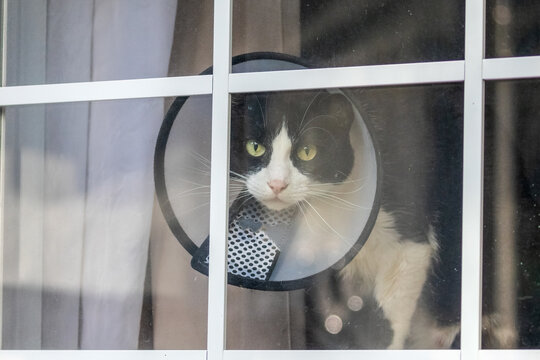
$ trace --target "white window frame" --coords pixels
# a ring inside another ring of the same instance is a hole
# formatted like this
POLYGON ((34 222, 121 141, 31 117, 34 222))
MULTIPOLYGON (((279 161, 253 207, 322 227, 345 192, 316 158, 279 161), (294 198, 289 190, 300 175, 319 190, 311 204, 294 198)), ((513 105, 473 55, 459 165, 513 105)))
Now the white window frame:
MULTIPOLYGON (((540 358, 540 350, 481 350, 481 298, 483 179, 483 137, 484 83, 488 80, 540 78, 540 56, 514 58, 484 59, 485 0, 466 0, 465 45, 465 59, 458 61, 316 69, 236 74, 231 73, 231 36, 232 0, 214 0, 214 30, 213 75, 24 86, 5 86, 5 70, 0 91, 0 106, 157 97, 211 94, 213 100, 210 231, 212 264, 209 276, 208 331, 207 351, 0 351, 0 358, 33 359, 161 359, 173 357, 190 360, 267 360, 377 359, 498 360, 507 359, 530 360, 540 358), (267 351, 242 351, 225 349, 226 299, 226 249, 229 130, 230 93, 246 92, 418 84, 447 83, 451 82, 464 82, 463 216, 462 237, 462 277, 461 350, 419 350, 267 351)), ((0 172, 0 226, 3 225, 4 184, 5 171, 2 157, 0 172)), ((2 114, 2 148, 5 143, 5 122, 2 114)), ((3 255, 3 239, 0 238, 0 260, 3 255)), ((2 307, 0 286, 0 317, 2 307)), ((0 153, 3 157, 5 152, 3 147, 0 153)), ((4 59, 6 48, 1 51, 4 59)))

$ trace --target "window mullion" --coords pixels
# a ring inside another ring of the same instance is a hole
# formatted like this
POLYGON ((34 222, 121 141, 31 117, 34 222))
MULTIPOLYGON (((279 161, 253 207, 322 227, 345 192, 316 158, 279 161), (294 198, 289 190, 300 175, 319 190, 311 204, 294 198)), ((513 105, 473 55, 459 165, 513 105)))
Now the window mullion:
MULTIPOLYGON (((4 255, 4 214, 5 182, 5 109, 3 106, 0 110, 0 264, 3 264, 4 255)), ((7 0, 1 0, 0 7, 1 26, 0 29, 1 42, 0 57, 0 87, 4 87, 6 84, 6 71, 7 47, 6 43, 7 37, 7 0)), ((3 290, 4 286, 4 280, 3 265, 0 268, 0 350, 3 346, 3 298, 4 294, 3 290)))
POLYGON ((226 289, 227 277, 226 264, 228 216, 228 183, 229 161, 229 125, 230 101, 228 82, 231 65, 231 36, 232 8, 231 0, 214 1, 214 30, 213 73, 212 120, 211 180, 210 215, 210 245, 209 254, 210 258, 209 275, 208 312, 208 360, 222 360, 225 348, 226 326, 226 289))
POLYGON ((197 75, 180 77, 139 79, 69 83, 0 87, 0 106, 61 103, 83 101, 91 101, 144 98, 157 97, 198 95, 210 93, 212 80, 211 75, 197 75))
POLYGON ((482 69, 484 53, 484 32, 485 0, 466 0, 465 40, 465 73, 464 96, 463 182, 462 275, 461 340, 462 360, 469 360, 477 359, 478 351, 481 347, 481 299, 482 239, 483 181, 483 124, 484 102, 484 85, 482 77, 482 69))
POLYGON ((485 59, 483 62, 483 75, 485 80, 494 80, 517 79, 537 78, 540 77, 540 56, 530 56, 526 57, 499 58, 489 59, 485 59))
POLYGON ((231 93, 270 91, 280 91, 329 88, 335 88, 371 86, 383 86, 419 84, 428 84, 454 82, 462 82, 464 78, 464 61, 460 60, 440 62, 360 66, 350 67, 273 71, 254 73, 235 73, 230 76, 230 89, 231 93))

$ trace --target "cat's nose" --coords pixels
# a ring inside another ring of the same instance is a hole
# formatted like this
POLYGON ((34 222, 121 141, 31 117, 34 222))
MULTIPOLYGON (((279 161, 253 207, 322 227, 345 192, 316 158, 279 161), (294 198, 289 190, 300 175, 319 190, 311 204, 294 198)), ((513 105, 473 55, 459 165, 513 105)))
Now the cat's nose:
POLYGON ((284 181, 283 180, 273 179, 267 183, 268 185, 276 195, 283 191, 283 190, 287 188, 288 184, 284 181))

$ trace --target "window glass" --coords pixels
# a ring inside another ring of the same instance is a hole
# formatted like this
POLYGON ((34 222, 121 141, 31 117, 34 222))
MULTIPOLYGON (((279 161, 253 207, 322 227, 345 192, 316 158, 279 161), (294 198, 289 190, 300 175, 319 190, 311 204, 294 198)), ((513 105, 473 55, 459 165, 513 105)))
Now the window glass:
POLYGON ((540 3, 533 0, 488 0, 486 3, 486 57, 497 57, 526 56, 540 55, 540 3))
MULTIPOLYGON (((177 229, 170 226, 170 218, 176 216, 178 224, 190 238, 207 236, 209 187, 208 160, 205 144, 179 149, 177 143, 169 142, 168 150, 156 145, 156 138, 164 139, 164 133, 176 134, 177 127, 166 128, 172 120, 186 132, 207 131, 202 124, 210 124, 210 117, 204 112, 199 113, 197 126, 181 113, 164 119, 164 106, 168 108, 174 99, 155 99, 129 100, 6 107, 5 194, 3 240, 3 349, 206 349, 207 279, 190 268, 188 254, 181 244, 177 229), (160 203, 154 201, 155 188, 160 203)), ((184 101, 183 109, 190 112, 200 108, 193 104, 203 102, 209 109, 210 96, 196 96, 184 101)))
POLYGON ((148 0, 109 0, 105 1, 83 0, 78 1, 64 0, 37 0, 27 1, 7 0, 7 58, 6 67, 7 85, 20 85, 159 77, 197 74, 211 65, 212 43, 212 0, 198 2, 179 0, 152 1, 148 0))
POLYGON ((536 80, 489 82, 486 87, 484 221, 484 261, 483 320, 486 333, 483 343, 484 348, 540 348, 540 175, 539 169, 540 151, 538 139, 540 138, 539 105, 537 100, 540 95, 540 81, 536 80))
POLYGON ((463 87, 459 85, 420 86, 233 94, 231 109, 231 191, 238 195, 231 203, 228 252, 229 269, 227 349, 373 349, 396 348, 459 348, 462 174, 463 87))
POLYGON ((301 57, 311 67, 330 67, 453 60, 463 59, 464 39, 464 1, 378 1, 334 0, 330 1, 310 0, 275 0, 262 2, 250 0, 238 0, 234 2, 233 27, 233 55, 264 51, 283 53, 301 57))

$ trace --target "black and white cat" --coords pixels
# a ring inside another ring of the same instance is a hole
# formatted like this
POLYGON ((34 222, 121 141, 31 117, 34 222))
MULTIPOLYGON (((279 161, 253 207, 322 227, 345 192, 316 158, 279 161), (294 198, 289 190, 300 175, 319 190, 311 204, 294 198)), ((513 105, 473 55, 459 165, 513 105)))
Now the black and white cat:
POLYGON ((354 116, 347 100, 342 95, 321 93, 314 97, 296 95, 292 97, 287 94, 259 95, 247 95, 244 99, 233 102, 232 113, 231 169, 234 173, 248 175, 245 183, 248 191, 263 204, 273 210, 281 210, 297 204, 313 195, 315 184, 341 183, 348 177, 353 165, 354 157, 349 138, 349 132, 354 116))
MULTIPOLYGON (((352 141, 350 133, 355 117, 351 102, 342 94, 323 91, 305 91, 240 95, 232 95, 231 137, 231 172, 236 180, 244 184, 247 193, 271 210, 281 210, 296 206, 300 208, 306 217, 305 211, 312 210, 318 213, 321 227, 329 226, 313 205, 313 198, 326 198, 331 205, 341 201, 346 205, 347 201, 336 197, 333 189, 344 183, 354 184, 351 174, 355 161, 352 141)), ((421 306, 421 299, 438 253, 438 244, 435 232, 429 224, 407 223, 390 201, 385 203, 383 196, 383 203, 372 232, 366 243, 352 262, 341 271, 342 278, 357 285, 363 296, 373 296, 389 322, 393 332, 390 348, 399 349, 406 346, 427 348, 440 347, 450 347, 460 329, 458 325, 439 326, 426 308, 421 306), (412 323, 423 325, 412 329, 412 323)), ((359 190, 362 183, 355 183, 359 190)))

